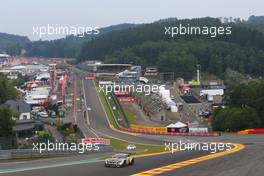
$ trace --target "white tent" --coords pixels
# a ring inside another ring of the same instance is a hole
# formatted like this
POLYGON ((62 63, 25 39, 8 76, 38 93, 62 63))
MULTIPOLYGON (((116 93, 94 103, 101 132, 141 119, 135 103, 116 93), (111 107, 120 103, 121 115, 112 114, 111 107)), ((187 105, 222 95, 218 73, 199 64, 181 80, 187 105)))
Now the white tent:
POLYGON ((167 126, 167 128, 184 128, 188 126, 186 124, 181 122, 178 122, 174 124, 173 123, 167 126))
POLYGON ((178 122, 174 124, 174 127, 177 128, 183 128, 188 126, 186 124, 181 122, 178 122))
POLYGON ((168 125, 167 128, 175 128, 175 124, 171 123, 173 124, 168 125))

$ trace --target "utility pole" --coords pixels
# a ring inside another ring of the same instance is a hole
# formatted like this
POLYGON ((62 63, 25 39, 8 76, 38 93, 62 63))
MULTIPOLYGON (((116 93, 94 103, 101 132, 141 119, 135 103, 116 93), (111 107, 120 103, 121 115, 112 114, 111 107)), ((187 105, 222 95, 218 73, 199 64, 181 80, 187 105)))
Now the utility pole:
POLYGON ((76 104, 77 106, 76 101, 76 94, 77 80, 77 75, 75 72, 73 75, 73 100, 72 105, 73 103, 72 110, 73 116, 75 124, 77 124, 76 117, 76 104))
POLYGON ((199 64, 197 64, 197 82, 200 83, 200 76, 201 72, 200 74, 201 70, 201 65, 199 64))

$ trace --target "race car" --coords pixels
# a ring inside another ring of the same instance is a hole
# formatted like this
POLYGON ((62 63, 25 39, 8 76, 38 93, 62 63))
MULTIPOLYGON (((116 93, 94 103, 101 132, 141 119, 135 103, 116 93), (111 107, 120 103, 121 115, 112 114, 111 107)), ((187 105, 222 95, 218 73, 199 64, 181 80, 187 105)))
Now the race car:
POLYGON ((136 145, 134 144, 130 144, 126 147, 128 151, 129 150, 135 150, 136 149, 136 145))
POLYGON ((122 167, 130 165, 133 165, 134 163, 134 158, 129 155, 130 154, 123 153, 119 153, 114 155, 110 158, 105 159, 105 166, 108 167, 122 167))

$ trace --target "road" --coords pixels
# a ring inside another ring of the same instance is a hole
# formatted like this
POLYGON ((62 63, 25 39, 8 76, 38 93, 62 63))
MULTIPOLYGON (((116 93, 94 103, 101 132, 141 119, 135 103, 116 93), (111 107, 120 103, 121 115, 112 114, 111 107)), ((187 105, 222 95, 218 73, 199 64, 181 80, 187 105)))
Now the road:
MULTIPOLYGON (((210 160, 197 164, 186 167, 181 168, 173 171, 162 174, 160 175, 169 176, 180 176, 184 175, 193 176, 202 176, 206 175, 211 176, 263 176, 264 170, 263 161, 264 163, 264 154, 263 150, 264 146, 264 143, 260 144, 251 143, 253 144, 248 143, 245 149, 237 153, 230 155, 210 160)), ((263 140, 263 135, 262 138, 263 140)))
POLYGON ((83 81, 84 80, 80 79, 80 75, 76 80, 77 88, 76 86, 77 91, 76 92, 79 98, 85 102, 79 102, 79 108, 83 110, 83 111, 77 112, 76 113, 76 123, 79 129, 82 133, 84 137, 98 137, 98 135, 90 128, 89 124, 89 120, 87 110, 87 102, 84 100, 88 99, 86 97, 85 89, 84 86, 83 81), (85 114, 83 112, 84 110, 86 111, 85 114))
MULTIPOLYGON (((209 154, 205 152, 185 151, 183 152, 176 152, 173 154, 169 154, 146 157, 136 159, 134 166, 130 166, 123 168, 105 168, 102 160, 105 154, 94 154, 86 156, 77 156, 70 158, 62 158, 33 161, 24 163, 24 162, 9 164, 0 164, 0 173, 7 176, 36 176, 34 175, 42 176, 51 175, 49 176, 57 175, 72 176, 70 175, 81 176, 112 175, 118 175, 123 176, 135 174, 157 168, 203 156, 209 154), (25 171, 19 171, 20 168, 25 171), (40 165, 43 168, 39 168, 40 165)), ((262 162, 264 157, 264 153, 259 151, 263 149, 263 142, 262 146, 248 143, 246 149, 245 149, 237 153, 214 159, 207 160, 200 163, 186 166, 171 171, 165 172, 160 175, 189 175, 193 176, 202 175, 218 176, 222 175, 235 176, 263 176, 263 166, 262 162), (251 162, 253 157, 257 162, 251 162)))
POLYGON ((176 152, 173 154, 169 154, 153 156, 138 158, 135 159, 135 164, 132 166, 128 166, 124 168, 108 168, 104 167, 104 162, 103 164, 102 157, 99 159, 97 155, 90 157, 88 155, 86 159, 82 155, 78 161, 77 158, 79 157, 76 157, 72 160, 67 159, 66 161, 62 161, 59 159, 55 162, 51 160, 45 161, 46 160, 40 161, 35 161, 28 164, 22 163, 14 163, 15 167, 6 171, 4 166, 0 164, 0 171, 7 176, 18 176, 16 175, 23 176, 45 176, 49 175, 50 176, 56 175, 71 176, 73 175, 78 176, 95 176, 99 175, 102 176, 111 174, 112 175, 118 175, 123 176, 130 175, 150 169, 158 167, 164 166, 178 162, 188 160, 197 157, 202 156, 206 154, 206 152, 198 152, 191 151, 187 152, 176 152), (25 171, 21 171, 17 168, 21 168, 25 171), (62 163, 59 166, 58 163, 62 163), (39 168, 40 164, 42 168, 39 168), (4 173, 2 172, 7 171, 4 173))

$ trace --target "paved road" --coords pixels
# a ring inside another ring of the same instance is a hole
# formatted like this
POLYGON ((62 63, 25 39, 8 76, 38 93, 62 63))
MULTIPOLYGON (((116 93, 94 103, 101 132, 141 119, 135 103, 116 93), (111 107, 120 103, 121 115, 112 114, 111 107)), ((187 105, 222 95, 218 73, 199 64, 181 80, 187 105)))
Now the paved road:
POLYGON ((219 158, 211 160, 205 161, 201 163, 195 165, 191 165, 187 167, 180 168, 173 171, 162 174, 168 176, 177 175, 181 176, 182 175, 195 176, 199 175, 200 176, 204 175, 213 176, 263 176, 264 170, 264 164, 263 166, 264 158, 264 154, 263 150, 264 146, 264 143, 260 144, 248 143, 245 149, 237 153, 219 158))
MULTIPOLYGON (((204 152, 199 152, 189 151, 187 152, 176 152, 173 154, 167 154, 163 155, 151 156, 140 158, 136 158, 134 166, 128 166, 124 168, 108 168, 104 167, 104 161, 96 156, 84 158, 82 155, 82 159, 76 162, 73 162, 77 160, 73 158, 73 161, 69 161, 69 159, 63 162, 60 162, 60 166, 52 160, 49 165, 46 160, 45 162, 42 161, 36 161, 26 165, 22 164, 16 163, 16 169, 13 168, 8 171, 12 173, 4 173, 4 175, 9 176, 45 176, 49 175, 50 176, 60 175, 67 176, 96 176, 100 175, 101 176, 108 175, 123 176, 135 174, 146 170, 151 169, 158 167, 164 166, 178 162, 183 161, 201 156, 202 156, 208 153, 204 152), (24 171, 16 172, 17 168, 24 168, 24 171), (37 167, 39 166, 38 162, 41 162, 42 169, 37 167)), ((0 165, 0 172, 4 172, 4 167, 0 165)))
MULTIPOLYGON (((82 112, 85 111, 87 112, 86 102, 84 99, 84 102, 79 101, 79 108, 83 110, 79 112, 76 112, 76 123, 78 127, 84 136, 85 137, 98 137, 98 136, 90 127, 88 121, 88 114, 85 114, 82 112)), ((76 86, 78 97, 81 99, 79 100, 83 99, 80 97, 86 97, 85 91, 83 83, 82 79, 81 81, 79 76, 76 81, 77 83, 77 88, 76 86)))

